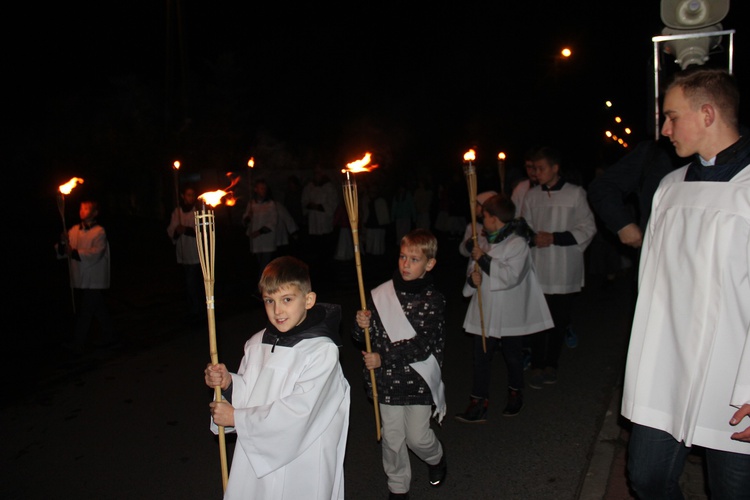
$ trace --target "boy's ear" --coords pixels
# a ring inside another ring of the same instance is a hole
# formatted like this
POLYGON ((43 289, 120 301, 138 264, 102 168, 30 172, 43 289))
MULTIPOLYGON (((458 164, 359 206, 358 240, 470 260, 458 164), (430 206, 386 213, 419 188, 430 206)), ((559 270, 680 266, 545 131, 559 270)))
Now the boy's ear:
POLYGON ((305 308, 308 310, 312 308, 315 305, 316 301, 316 293, 314 292, 310 292, 306 294, 305 299, 305 308))
POLYGON ((428 260, 426 267, 426 271, 431 271, 436 264, 436 259, 434 258, 432 258, 428 260))

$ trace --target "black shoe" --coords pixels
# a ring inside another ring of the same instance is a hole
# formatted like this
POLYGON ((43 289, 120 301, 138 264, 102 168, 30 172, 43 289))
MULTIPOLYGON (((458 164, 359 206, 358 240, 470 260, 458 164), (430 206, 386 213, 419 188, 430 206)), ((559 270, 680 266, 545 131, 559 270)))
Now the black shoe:
POLYGON ((509 387, 508 394, 508 401, 506 406, 502 413, 503 416, 510 417, 517 415, 523 407, 523 398, 521 390, 510 389, 509 387))
POLYGON ((443 448, 443 454, 438 464, 434 465, 428 465, 428 474, 430 485, 433 487, 440 487, 443 483, 447 474, 447 465, 444 445, 443 448))
POLYGON ((408 492, 404 493, 397 493, 389 492, 389 500, 408 500, 409 498, 409 494, 408 492))
POLYGON ((487 420, 488 404, 488 400, 484 398, 476 398, 472 397, 468 406, 465 412, 460 414, 455 415, 456 420, 466 423, 485 423, 487 420))

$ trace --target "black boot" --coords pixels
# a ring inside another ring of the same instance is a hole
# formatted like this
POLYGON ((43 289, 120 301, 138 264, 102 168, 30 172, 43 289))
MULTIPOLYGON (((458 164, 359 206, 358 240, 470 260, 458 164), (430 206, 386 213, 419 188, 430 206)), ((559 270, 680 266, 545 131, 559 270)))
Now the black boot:
POLYGON ((456 420, 466 423, 484 423, 487 421, 488 401, 486 398, 476 398, 472 396, 469 405, 464 413, 458 414, 455 416, 456 420))
POLYGON ((508 392, 508 399, 507 404, 503 412, 503 416, 509 417, 517 415, 523 407, 523 398, 522 391, 514 389, 509 387, 508 392))

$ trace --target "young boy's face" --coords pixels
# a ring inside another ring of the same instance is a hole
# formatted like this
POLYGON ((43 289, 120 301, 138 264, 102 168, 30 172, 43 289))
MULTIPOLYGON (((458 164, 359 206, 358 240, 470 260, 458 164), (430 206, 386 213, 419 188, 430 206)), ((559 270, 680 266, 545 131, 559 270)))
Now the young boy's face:
POLYGON ((83 221, 88 221, 93 220, 97 216, 98 212, 94 207, 92 203, 87 202, 83 202, 80 204, 79 213, 80 219, 83 221))
POLYGON ((437 259, 428 259, 420 248, 416 246, 412 246, 402 245, 400 250, 399 261, 399 271, 404 281, 410 281, 422 278, 425 274, 433 268, 437 259))
POLYGON ((281 288, 274 293, 270 294, 263 292, 263 298, 264 304, 269 321, 282 333, 287 332, 304 321, 307 311, 314 306, 316 299, 316 295, 313 291, 305 294, 296 285, 289 285, 281 288))
POLYGON ((550 187, 554 186, 559 178, 559 165, 550 163, 548 159, 542 159, 534 161, 534 168, 538 183, 550 187))
POLYGON ((483 227, 491 233, 498 231, 505 225, 500 219, 483 210, 483 227))

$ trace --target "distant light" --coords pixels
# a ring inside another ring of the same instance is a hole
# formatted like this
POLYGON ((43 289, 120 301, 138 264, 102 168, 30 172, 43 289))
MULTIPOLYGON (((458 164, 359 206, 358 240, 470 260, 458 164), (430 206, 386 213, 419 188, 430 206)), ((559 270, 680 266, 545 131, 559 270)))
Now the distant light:
POLYGON ((572 51, 568 48, 567 47, 562 49, 561 54, 564 58, 567 58, 571 56, 572 55, 572 51))
POLYGON ((607 107, 612 107, 612 102, 608 100, 604 102, 607 107))
POLYGON ((629 127, 626 127, 625 130, 626 134, 631 134, 632 131, 631 130, 629 127))
POLYGON ((611 131, 607 130, 606 132, 605 130, 605 135, 609 138, 613 137, 612 136, 612 135, 611 131))
POLYGON ((621 123, 622 120, 621 117, 617 116, 616 118, 615 116, 615 122, 617 123, 621 123))

